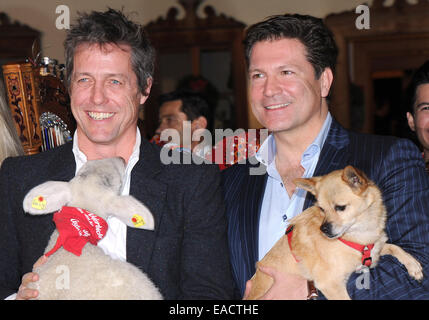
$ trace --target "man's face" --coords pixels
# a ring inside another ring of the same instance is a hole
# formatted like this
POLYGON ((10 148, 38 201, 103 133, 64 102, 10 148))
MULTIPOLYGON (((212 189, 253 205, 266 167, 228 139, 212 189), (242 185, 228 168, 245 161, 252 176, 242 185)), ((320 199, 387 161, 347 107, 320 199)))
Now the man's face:
POLYGON ((325 119, 327 111, 326 102, 322 103, 322 98, 327 96, 332 82, 332 72, 327 68, 317 80, 313 67, 307 60, 305 47, 298 39, 285 39, 257 42, 253 47, 250 57, 249 74, 250 96, 252 110, 257 120, 266 128, 275 132, 287 131, 304 132, 308 129, 320 128, 320 122, 325 119))
POLYGON ((147 98, 139 90, 137 84, 137 78, 132 68, 130 57, 130 47, 125 45, 119 46, 108 44, 104 46, 81 44, 76 49, 74 57, 74 66, 71 83, 71 108, 77 124, 79 143, 118 146, 127 141, 135 141, 135 136, 139 105, 144 103, 147 98))
POLYGON ((408 113, 407 115, 410 128, 415 131, 419 141, 422 145, 425 150, 429 151, 429 84, 424 84, 417 87, 416 96, 416 102, 414 106, 415 113, 414 117, 408 113))
POLYGON ((188 120, 187 115, 181 111, 182 104, 182 100, 175 100, 171 101, 168 101, 162 104, 159 110, 159 126, 155 133, 161 134, 163 130, 168 129, 175 129, 179 134, 182 145, 183 141, 183 129, 184 121, 188 120))

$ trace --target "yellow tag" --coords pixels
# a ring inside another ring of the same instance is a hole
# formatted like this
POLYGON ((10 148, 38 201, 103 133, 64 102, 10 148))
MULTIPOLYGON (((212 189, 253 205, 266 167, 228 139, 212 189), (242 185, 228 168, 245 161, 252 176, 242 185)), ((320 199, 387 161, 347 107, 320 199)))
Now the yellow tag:
POLYGON ((33 197, 32 203, 32 207, 35 209, 40 210, 44 210, 46 207, 46 201, 43 196, 38 196, 34 198, 33 197))
POLYGON ((146 224, 145 223, 145 222, 143 218, 139 215, 135 214, 135 216, 134 214, 131 220, 133 223, 135 227, 140 227, 146 224))

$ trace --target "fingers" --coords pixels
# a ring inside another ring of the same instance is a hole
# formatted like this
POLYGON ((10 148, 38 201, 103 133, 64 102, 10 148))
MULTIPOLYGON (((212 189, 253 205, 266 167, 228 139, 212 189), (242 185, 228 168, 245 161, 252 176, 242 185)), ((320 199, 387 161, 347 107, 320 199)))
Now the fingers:
POLYGON ((307 296, 308 291, 307 284, 307 280, 300 276, 299 275, 284 273, 275 268, 264 266, 259 266, 258 269, 262 272, 269 276, 273 279, 273 283, 269 290, 259 299, 264 300, 294 300, 301 299, 305 300, 307 296))
POLYGON ((37 290, 28 288, 28 283, 38 281, 39 277, 36 273, 31 272, 25 274, 22 279, 22 282, 19 288, 16 298, 16 300, 25 300, 33 298, 35 298, 39 295, 37 290))
POLYGON ((243 300, 246 300, 249 295, 249 294, 251 290, 252 285, 252 281, 250 280, 249 279, 246 283, 246 286, 243 298, 243 300))
POLYGON ((33 266, 33 269, 37 268, 44 264, 48 259, 48 257, 44 255, 42 256, 37 260, 33 266))
POLYGON ((259 267, 258 265, 258 269, 262 272, 271 277, 275 280, 275 278, 277 274, 277 270, 274 268, 260 265, 259 267))
MULTIPOLYGON (((38 281, 39 280, 39 276, 37 273, 33 272, 29 272, 24 275, 16 297, 16 300, 25 300, 35 298, 38 296, 38 290, 34 289, 28 288, 29 283, 38 281)), ((37 260, 33 266, 33 270, 39 267, 45 263, 48 259, 49 258, 44 255, 37 260)))

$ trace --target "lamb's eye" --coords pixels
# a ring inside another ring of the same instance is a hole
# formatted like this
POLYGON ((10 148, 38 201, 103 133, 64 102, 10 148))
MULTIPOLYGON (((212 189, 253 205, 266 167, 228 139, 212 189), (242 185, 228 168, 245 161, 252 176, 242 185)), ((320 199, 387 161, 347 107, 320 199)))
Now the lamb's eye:
POLYGON ((336 210, 334 211, 344 211, 346 207, 346 205, 335 205, 334 209, 336 210))

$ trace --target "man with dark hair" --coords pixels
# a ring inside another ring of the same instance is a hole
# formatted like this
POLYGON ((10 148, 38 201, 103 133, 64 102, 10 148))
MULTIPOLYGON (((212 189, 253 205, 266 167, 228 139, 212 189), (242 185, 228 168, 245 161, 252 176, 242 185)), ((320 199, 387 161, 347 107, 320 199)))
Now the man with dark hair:
MULTIPOLYGON (((255 272, 255 263, 262 258, 285 232, 289 220, 313 204, 316 199, 303 190, 297 189, 293 182, 294 178, 320 176, 351 164, 366 173, 382 190, 388 214, 386 230, 390 242, 400 246, 414 256, 423 266, 425 275, 429 273, 429 179, 424 170, 424 164, 415 145, 408 140, 355 133, 344 129, 330 114, 327 100, 332 85, 338 50, 332 35, 321 19, 297 14, 286 14, 271 17, 248 28, 245 37, 245 51, 248 69, 250 105, 255 116, 264 127, 273 132, 260 147, 254 159, 250 159, 246 165, 235 165, 223 171, 223 181, 227 212, 230 254, 238 294, 245 295, 252 284, 249 280, 255 272), (258 166, 266 167, 263 175, 251 174, 262 171, 249 170, 258 166)), ((353 273, 347 281, 347 290, 352 299, 429 299, 429 280, 426 276, 421 284, 412 280, 403 266, 391 256, 383 256, 376 267, 371 269, 368 274, 353 273), (369 289, 361 283, 363 275, 369 289)), ((274 279, 273 285, 263 298, 268 299, 306 299, 308 292, 306 279, 266 267, 260 269, 274 279)))
POLYGON ((164 165, 160 158, 161 148, 143 139, 137 127, 138 110, 148 97, 153 80, 154 51, 142 27, 132 22, 121 12, 110 9, 107 11, 81 15, 76 24, 69 30, 65 43, 68 86, 71 98, 71 108, 78 125, 72 142, 35 156, 6 159, 0 171, 0 197, 4 204, 0 211, 0 297, 5 298, 18 291, 16 299, 27 299, 37 297, 38 292, 27 287, 28 283, 38 279, 38 274, 31 272, 35 262, 44 263, 49 259, 42 255, 55 226, 50 216, 30 216, 22 211, 22 202, 25 195, 32 187, 48 180, 69 181, 87 160, 121 156, 127 164, 123 193, 132 195, 145 204, 153 214, 155 222, 155 231, 127 228, 125 224, 113 217, 107 219, 109 228, 105 237, 98 244, 111 258, 126 260, 142 269, 157 286, 165 299, 229 299, 232 293, 232 286, 226 236, 226 225, 218 167, 206 165, 164 165))
MULTIPOLYGON (((189 149, 204 158, 205 151, 200 144, 200 139, 192 139, 192 135, 197 131, 203 129, 209 130, 210 122, 210 111, 207 102, 197 94, 186 91, 173 91, 173 92, 162 94, 159 98, 160 105, 159 112, 159 126, 156 131, 156 134, 160 136, 163 131, 167 129, 173 129, 177 131, 177 136, 175 136, 181 140, 174 142, 183 147, 189 149), (188 135, 184 132, 188 130, 188 135)), ((207 151, 211 150, 211 141, 207 144, 208 146, 207 151)))
POLYGON ((408 99, 407 103, 408 111, 406 115, 410 129, 416 133, 418 141, 419 141, 423 149, 423 155, 426 165, 426 170, 429 174, 429 59, 416 71, 411 80, 408 90, 408 99))

